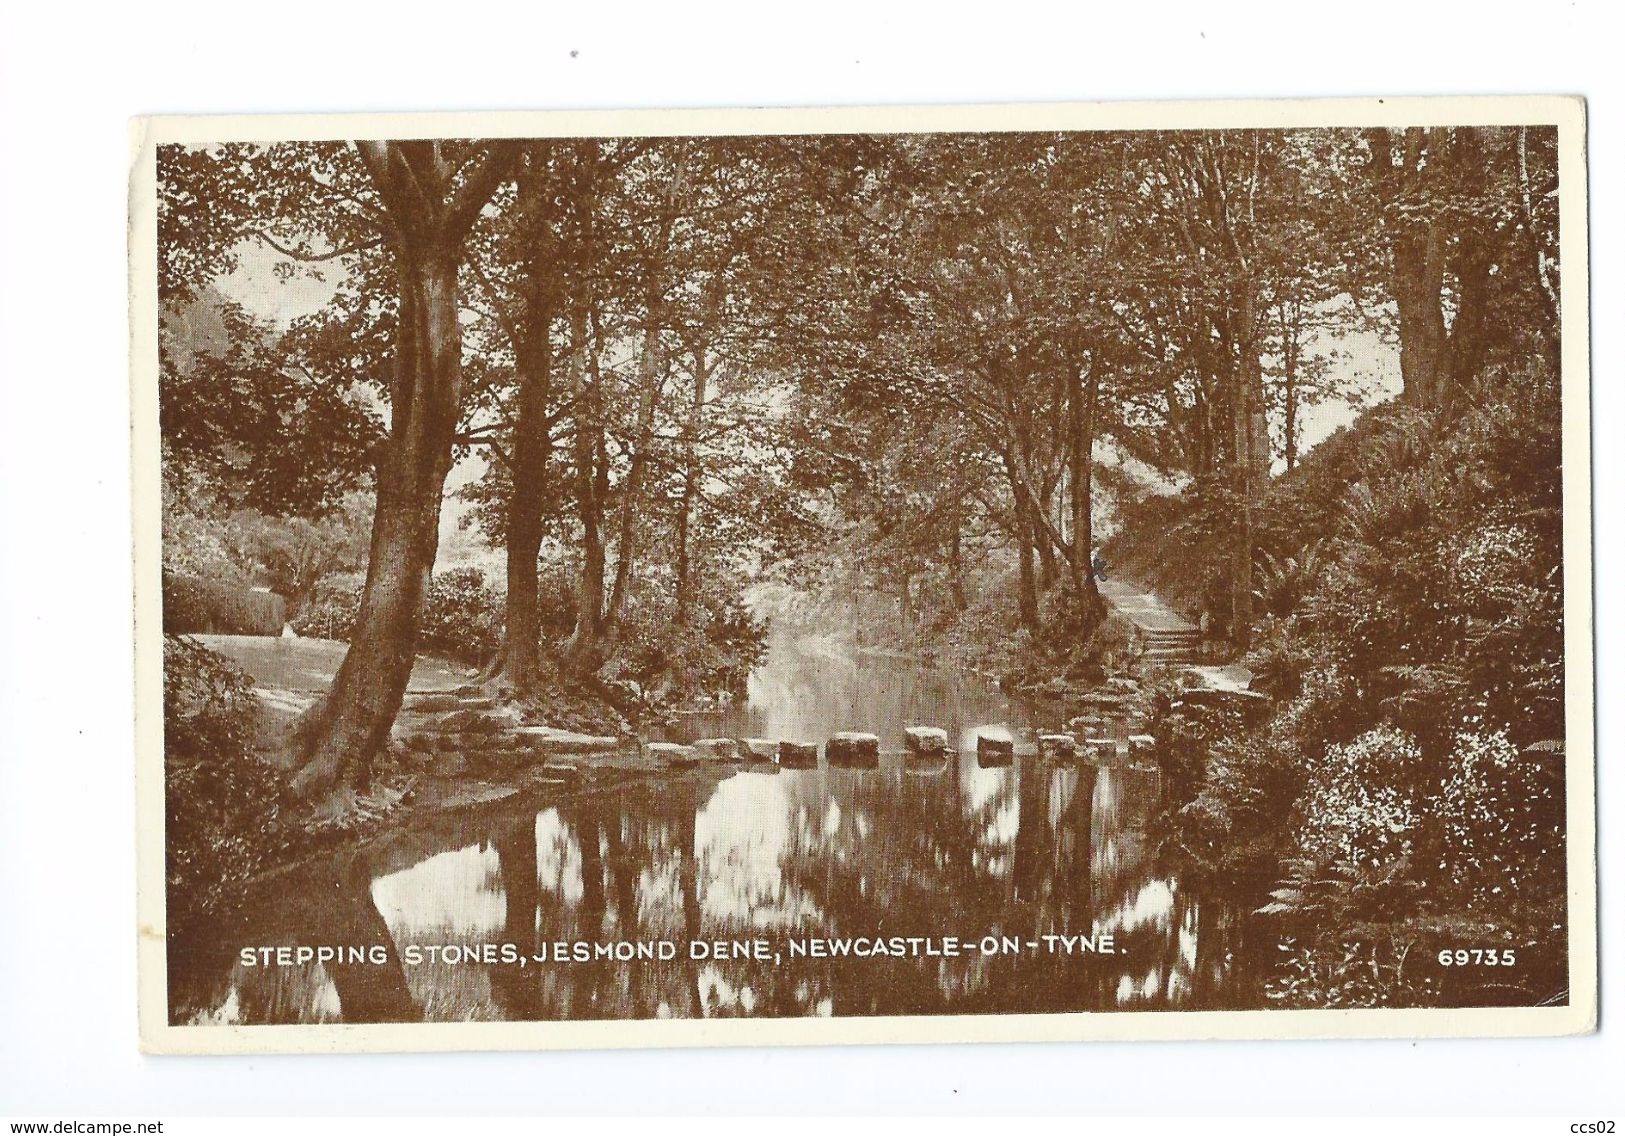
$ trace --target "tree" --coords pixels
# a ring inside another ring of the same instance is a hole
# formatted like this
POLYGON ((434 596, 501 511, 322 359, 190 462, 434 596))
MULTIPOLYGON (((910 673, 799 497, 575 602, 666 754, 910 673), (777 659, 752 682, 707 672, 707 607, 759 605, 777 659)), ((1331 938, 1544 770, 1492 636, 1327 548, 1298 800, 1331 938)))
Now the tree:
POLYGON ((358 141, 355 145, 383 208, 385 237, 396 268, 399 311, 390 389, 390 428, 380 456, 377 499, 366 579, 354 636, 330 691, 300 722, 299 739, 305 759, 291 782, 296 794, 333 791, 335 807, 354 794, 344 777, 384 745, 401 703, 414 661, 419 614, 437 546, 442 495, 461 412, 462 388, 458 271, 467 234, 500 183, 510 176, 518 152, 515 144, 463 145, 439 142, 358 141))

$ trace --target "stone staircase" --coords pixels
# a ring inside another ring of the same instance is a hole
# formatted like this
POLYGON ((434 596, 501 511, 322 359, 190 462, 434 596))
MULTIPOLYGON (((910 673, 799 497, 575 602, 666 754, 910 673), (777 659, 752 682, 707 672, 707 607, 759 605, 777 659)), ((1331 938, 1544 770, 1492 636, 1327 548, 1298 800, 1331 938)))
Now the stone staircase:
POLYGON ((1157 596, 1126 581, 1113 579, 1099 582, 1100 592, 1114 614, 1130 627, 1136 642, 1142 647, 1147 661, 1164 665, 1179 665, 1197 662, 1200 656, 1201 633, 1198 627, 1175 612, 1157 596))
POLYGON ((1144 649, 1144 656, 1147 660, 1167 665, 1194 663, 1198 661, 1201 642, 1200 631, 1194 627, 1182 628, 1136 628, 1137 637, 1144 649))

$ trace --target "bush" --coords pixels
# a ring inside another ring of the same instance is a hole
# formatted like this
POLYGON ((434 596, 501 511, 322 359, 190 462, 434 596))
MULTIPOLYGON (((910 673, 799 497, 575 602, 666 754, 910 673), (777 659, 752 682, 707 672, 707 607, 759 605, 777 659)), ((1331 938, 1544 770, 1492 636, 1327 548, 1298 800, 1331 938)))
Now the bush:
MULTIPOLYGON (((1255 593, 1261 615, 1248 659, 1256 687, 1276 697, 1275 713, 1258 729, 1233 728, 1169 712, 1154 725, 1171 802, 1167 843, 1196 874, 1229 881, 1265 879, 1256 899, 1289 938, 1269 996, 1292 1005, 1387 1005, 1488 994, 1444 992, 1404 966, 1406 952, 1435 932, 1537 942, 1564 918, 1563 648, 1559 413, 1556 384, 1532 371, 1484 384, 1453 420, 1399 405, 1376 409, 1271 486, 1261 509, 1255 593)), ((1199 545, 1208 509, 1193 491, 1155 539, 1165 551, 1183 534, 1199 545)), ((1171 567, 1192 594, 1204 578, 1199 563, 1171 567)))
POLYGON ((162 581, 164 633, 174 635, 199 634, 277 635, 283 630, 285 607, 282 597, 271 592, 258 590, 238 580, 220 580, 166 571, 162 581))
MULTIPOLYGON (((479 666, 488 660, 500 644, 505 614, 505 593, 488 585, 481 569, 456 568, 435 575, 429 585, 419 623, 418 651, 479 666)), ((353 633, 364 587, 364 578, 356 574, 330 578, 318 586, 292 626, 299 635, 348 641, 353 633)))
POLYGON ((658 700, 689 700, 724 693, 742 695, 751 671, 765 659, 767 648, 767 623, 757 620, 739 599, 707 594, 689 624, 677 624, 663 605, 644 603, 628 612, 620 640, 619 656, 605 677, 635 682, 639 689, 658 700))
POLYGON ((1456 736, 1436 801, 1438 862, 1449 882, 1445 898, 1491 918, 1504 917, 1519 894, 1556 899, 1563 895, 1565 828, 1561 746, 1537 745, 1520 752, 1509 739, 1504 729, 1488 730, 1481 727, 1461 730, 1456 736))
POLYGON ((223 658, 190 639, 166 635, 164 650, 164 716, 166 831, 166 877, 169 899, 169 922, 173 928, 218 907, 237 885, 252 874, 275 845, 281 787, 275 770, 256 756, 252 746, 260 711, 250 678, 223 658))
POLYGON ((349 575, 328 578, 318 585, 291 623, 292 629, 301 636, 344 641, 350 640, 359 608, 364 581, 361 575, 349 575))
POLYGON ((425 600, 418 640, 420 651, 478 665, 487 661, 500 645, 505 616, 505 593, 487 585, 483 571, 469 567, 448 570, 432 577, 425 600))

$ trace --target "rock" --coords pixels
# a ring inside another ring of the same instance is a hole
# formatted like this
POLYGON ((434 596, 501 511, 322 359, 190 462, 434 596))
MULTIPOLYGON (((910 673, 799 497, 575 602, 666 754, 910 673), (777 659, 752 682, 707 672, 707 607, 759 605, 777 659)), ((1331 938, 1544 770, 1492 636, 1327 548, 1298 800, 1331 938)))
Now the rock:
POLYGON ((478 710, 456 710, 439 717, 434 723, 434 728, 442 732, 483 733, 493 733, 498 732, 513 724, 503 718, 478 710))
POLYGON ((1148 734, 1132 734, 1127 738, 1130 757, 1146 753, 1155 747, 1155 738, 1148 734))
POLYGON ((699 756, 721 762, 729 762, 741 760, 741 754, 738 742, 731 738, 709 738, 699 740, 693 743, 693 748, 699 756))
POLYGON ((946 730, 936 727, 914 725, 906 727, 904 731, 905 751, 911 755, 940 756, 946 753, 948 746, 948 736, 946 730))
POLYGON ((1118 744, 1115 738, 1088 737, 1082 740, 1082 754, 1097 763, 1110 765, 1116 762, 1118 755, 1118 744))
POLYGON ((774 763, 778 753, 778 743, 772 739, 752 738, 743 738, 739 743, 743 754, 747 761, 774 763))
POLYGON ((1012 763, 1014 756, 1014 739, 1008 735, 977 734, 977 752, 978 764, 983 767, 1007 766, 1012 763))
POLYGON ((1038 736, 1038 752, 1041 757, 1050 760, 1069 760, 1076 756, 1076 741, 1070 734, 1054 733, 1045 733, 1038 736))
POLYGON ((650 742, 643 745, 643 752, 648 756, 653 757, 672 767, 681 767, 694 764, 698 759, 694 747, 667 742, 650 742))
POLYGON ((1237 711, 1248 724, 1257 724, 1269 714, 1273 700, 1261 692, 1244 689, 1197 687, 1181 690, 1179 699, 1171 705, 1178 706, 1182 703, 1189 706, 1202 709, 1225 708, 1237 711))
POLYGON ((408 749, 414 752, 429 752, 437 749, 437 736, 432 734, 417 732, 406 735, 405 742, 408 749))
POLYGON ((787 768, 812 768, 817 766, 818 750, 817 744, 786 741, 781 741, 778 746, 777 758, 780 765, 787 768))
POLYGON ((776 762, 768 761, 754 760, 745 766, 745 772, 766 775, 776 775, 781 772, 781 768, 776 762))
POLYGON ((1105 688, 1109 691, 1127 694, 1134 694, 1139 692, 1140 684, 1138 680, 1130 676, 1116 675, 1105 679, 1105 688))
POLYGON ((403 701, 403 711, 420 714, 453 711, 461 708, 461 701, 456 695, 449 692, 432 692, 420 694, 409 694, 403 701))
POLYGON ((544 726, 524 726, 513 731, 513 736, 523 745, 538 753, 597 753, 614 752, 621 747, 620 739, 610 735, 586 734, 544 726))
POLYGON ((452 693, 461 698, 481 697, 485 694, 484 688, 476 684, 465 684, 454 689, 452 693))
POLYGON ((831 736, 825 744, 825 756, 831 766, 873 768, 878 767, 880 742, 877 735, 867 733, 843 732, 831 736))
POLYGON ((1106 722, 1104 718, 1093 714, 1088 714, 1072 718, 1067 725, 1068 731, 1074 734, 1091 734, 1105 728, 1106 722))

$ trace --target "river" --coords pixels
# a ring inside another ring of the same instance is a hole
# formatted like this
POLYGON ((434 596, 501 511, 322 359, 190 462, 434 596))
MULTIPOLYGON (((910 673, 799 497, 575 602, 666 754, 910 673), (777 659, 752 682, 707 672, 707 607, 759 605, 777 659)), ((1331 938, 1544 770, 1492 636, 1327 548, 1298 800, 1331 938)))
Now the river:
POLYGON ((819 740, 841 730, 870 731, 896 747, 906 724, 943 726, 962 755, 922 769, 889 748, 877 769, 732 766, 621 780, 580 793, 473 809, 420 822, 356 852, 302 869, 242 897, 240 914, 171 941, 171 1020, 196 1024, 403 1020, 544 1020, 713 1016, 860 1015, 1252 1007, 1260 1000, 1241 938, 1246 925, 1223 901, 1205 900, 1156 867, 1153 854, 1159 779, 1153 770, 1042 762, 1020 747, 1012 765, 984 769, 974 754, 977 731, 1004 728, 1019 737, 1059 713, 1015 702, 979 682, 880 656, 849 657, 831 645, 779 637, 742 703, 724 713, 687 717, 671 735, 674 741, 714 735, 819 740), (538 949, 559 942, 646 944, 676 957, 542 962, 538 949), (788 957, 791 941, 834 940, 864 957, 788 957), (338 959, 276 965, 276 947, 338 947, 338 959), (732 955, 761 940, 763 957, 692 958, 695 943, 723 943, 732 955))

